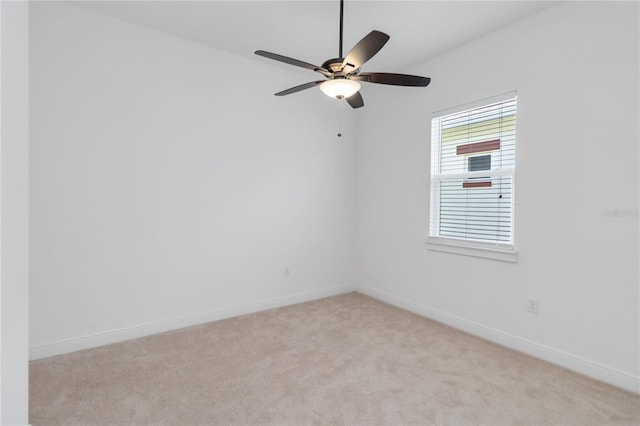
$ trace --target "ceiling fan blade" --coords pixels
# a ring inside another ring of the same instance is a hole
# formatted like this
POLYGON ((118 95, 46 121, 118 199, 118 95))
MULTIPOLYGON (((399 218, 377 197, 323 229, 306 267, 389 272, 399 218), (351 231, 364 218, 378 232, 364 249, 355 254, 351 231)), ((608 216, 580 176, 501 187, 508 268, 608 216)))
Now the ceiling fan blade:
POLYGON ((430 79, 431 78, 411 75, 390 73, 362 73, 356 76, 351 76, 350 79, 373 83, 402 86, 425 87, 430 83, 430 79))
POLYGON ((257 55, 270 59, 285 63, 319 72, 330 77, 331 73, 329 71, 321 67, 302 61, 281 55, 261 50, 258 50, 254 52, 257 55))
POLYGON ((353 72, 366 62, 372 58, 386 43, 389 40, 390 36, 382 32, 375 30, 373 30, 356 44, 347 55, 344 60, 342 66, 342 71, 347 74, 353 72))
POLYGON ((362 96, 359 91, 357 92, 351 96, 345 99, 350 106, 355 109, 359 108, 364 106, 364 102, 362 96))
POLYGON ((315 81, 296 86, 282 91, 274 94, 276 95, 274 96, 282 96, 287 95, 307 89, 315 86, 327 80, 317 80, 319 81, 315 81))

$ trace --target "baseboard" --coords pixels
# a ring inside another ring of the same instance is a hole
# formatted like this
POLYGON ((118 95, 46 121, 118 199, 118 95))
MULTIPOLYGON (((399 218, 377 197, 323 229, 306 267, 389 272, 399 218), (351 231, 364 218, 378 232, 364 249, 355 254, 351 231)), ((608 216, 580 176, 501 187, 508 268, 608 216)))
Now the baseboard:
POLYGON ((314 300, 355 291, 355 287, 351 285, 340 286, 294 294, 260 301, 252 303, 222 308, 207 312, 146 324, 139 325, 66 340, 30 348, 30 360, 34 360, 96 347, 187 327, 252 313, 280 307, 314 300))
POLYGON ((582 358, 505 332, 440 310, 404 299, 379 290, 366 287, 357 286, 356 291, 381 301, 450 326, 498 344, 560 366, 581 374, 640 395, 640 377, 635 376, 582 358))

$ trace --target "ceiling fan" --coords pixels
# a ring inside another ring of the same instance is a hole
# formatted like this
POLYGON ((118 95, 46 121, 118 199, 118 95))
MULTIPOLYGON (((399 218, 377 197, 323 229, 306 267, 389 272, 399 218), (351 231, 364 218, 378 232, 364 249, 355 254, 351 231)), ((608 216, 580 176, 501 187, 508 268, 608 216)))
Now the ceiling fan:
POLYGON ((284 96, 320 85, 320 89, 329 96, 339 99, 344 99, 353 108, 359 108, 364 106, 363 98, 359 91, 361 87, 359 81, 374 83, 400 86, 425 87, 430 83, 430 78, 405 74, 387 73, 361 72, 360 67, 369 60, 386 44, 390 36, 380 31, 373 30, 362 39, 343 58, 343 6, 344 0, 340 0, 339 58, 327 59, 321 66, 315 65, 281 55, 261 50, 256 50, 255 54, 274 60, 314 71, 324 75, 325 79, 305 83, 274 94, 278 96, 284 96))

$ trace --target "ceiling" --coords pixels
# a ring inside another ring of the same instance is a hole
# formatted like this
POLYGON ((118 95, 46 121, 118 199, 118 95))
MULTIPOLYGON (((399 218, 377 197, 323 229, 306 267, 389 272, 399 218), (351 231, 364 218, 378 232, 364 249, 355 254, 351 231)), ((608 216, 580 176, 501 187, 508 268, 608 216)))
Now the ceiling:
MULTIPOLYGON (((277 63, 253 54, 255 50, 260 49, 280 54, 318 65, 327 59, 338 57, 339 29, 339 0, 297 1, 135 1, 69 1, 74 5, 113 17, 138 24, 235 54, 279 66, 294 68, 306 74, 310 71, 277 63)), ((344 7, 344 55, 359 40, 375 28, 392 36, 385 47, 366 66, 366 71, 400 72, 458 46, 554 5, 558 1, 382 1, 346 0, 344 7)))

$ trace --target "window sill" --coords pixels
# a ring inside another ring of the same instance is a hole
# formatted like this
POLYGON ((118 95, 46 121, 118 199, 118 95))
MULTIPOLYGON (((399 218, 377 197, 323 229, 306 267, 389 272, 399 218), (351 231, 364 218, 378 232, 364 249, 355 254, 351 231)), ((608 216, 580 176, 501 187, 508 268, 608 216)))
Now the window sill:
POLYGON ((517 252, 514 250, 476 246, 457 244, 447 241, 428 239, 425 243, 428 250, 450 253, 468 256, 484 258, 508 262, 517 263, 517 252))

